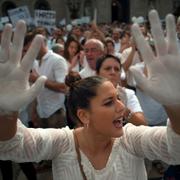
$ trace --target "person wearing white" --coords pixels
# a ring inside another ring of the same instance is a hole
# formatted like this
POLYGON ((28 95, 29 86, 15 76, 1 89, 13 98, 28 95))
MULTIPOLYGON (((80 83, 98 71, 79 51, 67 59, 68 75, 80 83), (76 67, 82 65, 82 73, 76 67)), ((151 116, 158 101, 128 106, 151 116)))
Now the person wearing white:
POLYGON ((105 40, 105 44, 106 48, 105 46, 106 50, 106 54, 111 54, 119 58, 120 60, 121 58, 121 53, 116 51, 115 50, 115 43, 113 39, 109 37, 108 36, 105 40))
POLYGON ((102 42, 100 40, 96 39, 91 39, 87 40, 84 46, 84 50, 86 59, 86 63, 87 62, 85 66, 80 72, 81 79, 82 78, 84 78, 92 76, 96 74, 95 70, 96 66, 96 62, 99 57, 103 56, 104 52, 104 46, 102 42))
POLYGON ((112 34, 112 38, 114 41, 114 45, 115 51, 119 53, 121 48, 121 41, 120 36, 121 34, 119 33, 121 33, 119 28, 115 28, 115 30, 114 28, 112 34))
POLYGON ((80 71, 80 75, 82 79, 83 78, 94 76, 96 74, 95 71, 96 70, 93 70, 87 63, 86 66, 80 71))
MULTIPOLYGON (((74 130, 66 128, 62 129, 29 129, 23 126, 20 121, 17 121, 18 110, 23 106, 33 100, 41 90, 47 78, 41 77, 35 82, 34 86, 29 87, 27 82, 32 62, 38 52, 42 42, 39 36, 35 38, 30 48, 20 64, 23 36, 25 29, 24 21, 17 22, 12 45, 8 52, 6 48, 10 45, 12 29, 8 24, 3 32, 0 67, 0 81, 2 86, 0 88, 0 160, 10 159, 16 161, 40 161, 43 159, 52 159, 53 178, 56 180, 60 179, 67 180, 71 179, 76 180, 107 180, 111 179, 116 180, 120 179, 125 180, 143 180, 147 179, 144 163, 144 158, 152 159, 159 159, 171 164, 180 164, 180 102, 180 82, 178 75, 180 72, 180 53, 177 47, 176 40, 174 19, 172 15, 168 15, 166 19, 168 41, 165 41, 160 25, 160 21, 156 11, 152 10, 149 15, 152 28, 152 33, 155 40, 157 53, 157 57, 155 57, 141 33, 137 25, 133 25, 132 30, 134 36, 138 47, 147 66, 149 73, 148 79, 142 75, 139 71, 132 67, 131 68, 137 83, 141 88, 165 107, 169 117, 167 127, 161 127, 135 126, 128 124, 122 128, 122 121, 124 110, 124 105, 118 100, 116 90, 111 82, 103 78, 97 77, 92 77, 82 80, 70 89, 69 99, 76 99, 79 101, 70 101, 77 110, 73 115, 82 122, 82 126, 74 130), (95 94, 93 97, 88 93, 84 96, 83 92, 90 92, 92 89, 95 94), (87 107, 83 106, 79 107, 82 101, 89 103, 87 107), (88 95, 89 100, 85 99, 88 95), (80 95, 83 98, 79 100, 80 95), (78 164, 78 157, 80 157, 78 164)), ((73 106, 69 106, 72 110, 73 106)))
POLYGON ((127 80, 127 84, 130 86, 134 87, 135 85, 135 83, 132 75, 129 70, 131 66, 135 65, 135 64, 140 62, 140 58, 136 48, 135 42, 132 39, 131 45, 132 46, 128 48, 123 51, 121 55, 121 62, 123 66, 123 68, 125 71, 127 80))
MULTIPOLYGON (((48 51, 42 58, 42 63, 39 67, 38 65, 37 69, 36 69, 39 74, 42 75, 46 76, 49 80, 54 81, 61 83, 64 83, 65 76, 67 75, 68 71, 68 69, 66 61, 62 56, 57 55, 50 50, 48 50, 48 51)), ((42 118, 46 118, 48 117, 56 111, 61 108, 64 108, 64 101, 65 97, 64 93, 61 93, 50 90, 52 89, 45 88, 39 95, 37 98, 38 104, 37 109, 40 117, 42 118)))
MULTIPOLYGON (((61 56, 55 53, 51 50, 48 50, 46 43, 46 41, 44 40, 41 47, 40 51, 38 55, 38 66, 34 67, 36 69, 33 69, 30 76, 30 80, 31 82, 35 82, 37 78, 41 75, 42 76, 46 76, 47 78, 45 85, 45 87, 37 97, 37 106, 35 107, 37 111, 38 115, 38 119, 33 118, 33 122, 40 121, 38 122, 42 125, 39 126, 45 126, 40 122, 49 122, 46 124, 50 124, 49 120, 51 122, 56 121, 60 123, 59 126, 63 126, 66 124, 64 115, 65 109, 64 103, 65 97, 65 91, 66 87, 64 81, 66 76, 68 72, 68 66, 66 60, 61 56), (52 120, 53 117, 53 119, 57 119, 58 116, 58 120, 52 120), (61 113, 62 115, 63 113, 62 118, 61 117, 61 113), (56 115, 57 117, 55 118, 56 115), (62 121, 61 123, 59 122, 62 121)), ((54 122, 52 126, 56 126, 54 122)))
MULTIPOLYGON (((169 123, 167 131, 166 128, 160 127, 158 129, 145 126, 134 126, 131 124, 127 124, 123 130, 124 135, 120 138, 116 138, 106 165, 105 167, 99 170, 93 167, 93 164, 89 160, 87 155, 80 151, 83 168, 88 180, 107 180, 111 179, 116 180, 122 179, 123 180, 135 180, 133 179, 142 180, 146 180, 147 178, 144 162, 144 157, 151 159, 159 158, 168 163, 176 164, 180 162, 179 147, 180 149, 180 136, 174 133, 169 123), (170 157, 171 152, 168 153, 167 147, 176 147, 177 151, 172 152, 178 155, 172 159, 170 157), (167 133, 169 142, 168 144, 165 135, 167 133), (140 139, 139 135, 143 135, 140 139), (161 138, 161 143, 158 142, 161 138), (151 150, 150 147, 154 147, 151 150)), ((79 168, 75 147, 73 135, 73 130, 71 130, 67 127, 59 130, 51 129, 47 130, 39 129, 35 130, 26 128, 18 121, 18 130, 15 137, 7 142, 0 142, 0 159, 11 159, 16 162, 31 161, 52 160, 53 179, 58 180, 62 179, 65 180, 83 180, 79 168), (25 144, 27 148, 23 148, 25 144)))
POLYGON ((110 55, 106 55, 101 58, 98 59, 96 63, 96 71, 97 75, 106 78, 111 81, 116 89, 117 89, 118 95, 121 100, 127 108, 126 111, 126 116, 125 120, 127 120, 123 123, 127 123, 127 121, 135 125, 145 125, 147 124, 142 110, 139 102, 133 90, 128 89, 124 87, 122 87, 121 82, 120 76, 122 68, 122 66, 120 63, 119 58, 115 57, 117 56, 110 55))
POLYGON ((132 112, 143 112, 143 111, 137 97, 136 96, 134 91, 130 89, 126 88, 123 89, 125 90, 127 97, 127 106, 130 110, 131 109, 132 112))
MULTIPOLYGON (((136 88, 136 94, 138 98, 142 108, 147 121, 148 125, 153 126, 162 125, 166 125, 167 121, 167 115, 163 106, 155 100, 149 96, 147 94, 137 87, 136 88)), ((144 62, 140 62, 142 63, 138 63, 135 65, 136 69, 139 69, 143 74, 145 67, 144 62)))

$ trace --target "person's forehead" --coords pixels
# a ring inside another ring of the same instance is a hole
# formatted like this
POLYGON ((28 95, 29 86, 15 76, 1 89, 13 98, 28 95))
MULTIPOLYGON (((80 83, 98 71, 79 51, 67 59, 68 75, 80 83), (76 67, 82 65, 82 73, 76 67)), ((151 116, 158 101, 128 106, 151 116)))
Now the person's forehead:
POLYGON ((118 62, 113 58, 106 58, 102 64, 103 65, 113 65, 120 66, 118 62))
POLYGON ((69 45, 70 46, 78 46, 78 43, 75 41, 71 41, 69 45))
POLYGON ((108 40, 107 45, 113 45, 115 44, 111 41, 109 41, 108 40))
POLYGON ((85 48, 91 47, 98 48, 99 46, 97 43, 93 42, 89 42, 85 44, 85 48))
POLYGON ((99 86, 98 85, 97 92, 97 96, 104 98, 105 97, 116 94, 117 93, 116 90, 111 82, 109 80, 104 82, 99 86), (103 92, 105 93, 102 93, 103 92))
POLYGON ((114 31, 113 34, 115 35, 119 35, 119 32, 118 31, 114 31))
POLYGON ((76 27, 75 30, 79 32, 80 32, 80 28, 78 27, 76 27))

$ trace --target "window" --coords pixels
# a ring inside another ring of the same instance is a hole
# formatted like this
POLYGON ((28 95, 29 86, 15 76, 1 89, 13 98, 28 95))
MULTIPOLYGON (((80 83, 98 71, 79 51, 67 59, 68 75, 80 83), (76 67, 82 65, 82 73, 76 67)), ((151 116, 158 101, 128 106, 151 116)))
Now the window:
POLYGON ((15 9, 17 7, 16 4, 10 1, 7 1, 3 3, 2 6, 2 16, 8 16, 8 10, 13 9, 15 9))

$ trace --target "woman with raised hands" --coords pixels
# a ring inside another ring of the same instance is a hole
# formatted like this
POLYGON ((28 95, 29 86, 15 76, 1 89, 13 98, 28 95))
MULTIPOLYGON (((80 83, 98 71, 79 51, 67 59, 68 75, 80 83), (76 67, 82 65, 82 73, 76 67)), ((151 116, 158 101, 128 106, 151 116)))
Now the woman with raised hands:
POLYGON ((46 159, 52 159, 53 178, 56 180, 61 179, 67 180, 71 179, 78 180, 105 180, 114 179, 143 180, 147 179, 144 163, 144 158, 152 159, 159 159, 171 164, 179 164, 180 162, 180 96, 179 92, 180 88, 180 80, 178 76, 180 72, 180 55, 177 45, 174 19, 172 15, 168 15, 166 19, 167 29, 167 39, 165 40, 160 24, 160 21, 157 13, 154 9, 149 15, 153 37, 154 37, 157 56, 155 57, 140 31, 138 25, 133 25, 132 31, 138 47, 147 66, 148 78, 139 73, 135 68, 131 68, 137 83, 141 88, 158 101, 163 104, 169 116, 169 120, 166 127, 135 126, 129 123, 123 127, 122 122, 124 115, 125 107, 121 101, 117 98, 117 93, 116 89, 110 81, 101 77, 89 77, 76 82, 70 87, 67 100, 68 107, 72 117, 81 123, 81 126, 71 131, 68 127, 61 129, 34 129, 24 127, 17 118, 18 111, 20 107, 29 102, 38 94, 46 78, 41 78, 31 87, 28 86, 28 80, 29 70, 41 44, 41 37, 36 37, 31 47, 20 63, 23 40, 23 35, 25 31, 25 24, 21 21, 17 23, 15 32, 11 45, 12 28, 8 25, 5 27, 2 38, 0 57, 0 117, 0 159, 5 160, 9 159, 20 162, 29 161, 40 161, 46 159))

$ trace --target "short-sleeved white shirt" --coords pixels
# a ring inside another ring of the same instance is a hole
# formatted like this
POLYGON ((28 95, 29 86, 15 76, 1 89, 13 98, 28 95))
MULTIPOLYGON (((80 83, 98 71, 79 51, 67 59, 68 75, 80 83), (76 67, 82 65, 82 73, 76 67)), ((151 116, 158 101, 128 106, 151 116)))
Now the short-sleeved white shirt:
POLYGON ((125 88, 125 90, 127 97, 127 107, 133 112, 143 112, 141 106, 137 97, 135 94, 135 92, 133 90, 125 88))
MULTIPOLYGON (((130 54, 132 50, 132 47, 130 47, 126 49, 122 52, 121 57, 121 62, 122 64, 125 63, 125 62, 130 54)), ((126 74, 127 76, 127 84, 131 86, 135 86, 135 84, 134 79, 131 73, 130 74, 128 70, 126 74)), ((137 52, 135 52, 132 63, 131 65, 135 65, 135 64, 140 62, 140 60, 139 56, 137 52)))
MULTIPOLYGON (((168 117, 166 112, 163 106, 158 102, 149 96, 138 88, 136 88, 136 94, 143 111, 148 124, 149 125, 154 126, 160 124, 165 125, 168 117)), ((137 68, 143 73, 144 69, 144 62, 140 62, 142 63, 138 63, 134 66, 137 68)))
MULTIPOLYGON (((50 49, 47 54, 46 53, 42 59, 42 62, 40 66, 38 66, 36 70, 40 75, 44 75, 45 76, 50 80, 62 83, 64 83, 65 77, 67 75, 68 71, 68 66, 66 60, 61 56, 52 52, 50 49)), ((37 104, 37 109, 38 113, 41 118, 47 118, 59 109, 62 108, 64 108, 64 103, 65 97, 64 93, 62 93, 56 92, 47 88, 44 88, 40 93, 37 98, 38 106, 37 104)))
POLYGON ((89 67, 88 62, 85 66, 79 73, 82 79, 83 78, 94 76, 96 75, 96 71, 89 67))

